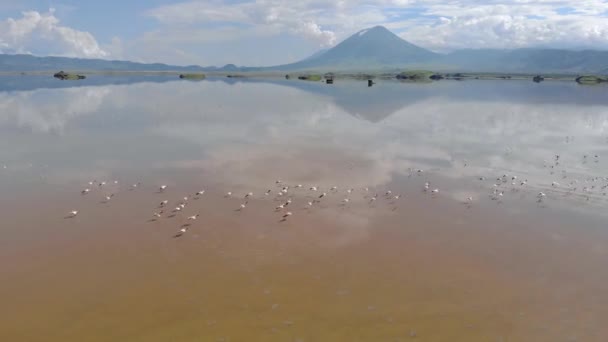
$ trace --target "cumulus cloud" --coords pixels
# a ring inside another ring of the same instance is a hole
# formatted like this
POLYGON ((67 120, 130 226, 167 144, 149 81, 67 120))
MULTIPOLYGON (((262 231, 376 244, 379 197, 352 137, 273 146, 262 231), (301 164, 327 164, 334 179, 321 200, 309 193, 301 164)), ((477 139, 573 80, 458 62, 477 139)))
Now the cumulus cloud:
POLYGON ((213 23, 222 27, 229 26, 238 28, 243 32, 252 30, 264 34, 279 34, 285 32, 297 35, 315 42, 320 46, 327 46, 335 44, 336 34, 319 22, 324 18, 322 12, 329 10, 331 14, 335 8, 341 6, 340 2, 333 4, 328 1, 320 1, 312 3, 306 1, 294 2, 289 2, 278 0, 270 0, 230 3, 215 0, 206 2, 186 2, 163 6, 150 10, 146 14, 171 27, 179 26, 206 25, 213 23))
POLYGON ((592 0, 583 2, 566 0, 544 1, 457 1, 446 4, 430 4, 421 17, 400 23, 393 23, 393 27, 402 29, 402 37, 429 48, 437 50, 450 50, 462 48, 508 48, 534 47, 579 48, 608 48, 608 21, 605 14, 608 9, 606 2, 592 0))
POLYGON ((230 26, 231 40, 238 40, 240 35, 259 36, 270 36, 288 33, 315 43, 319 47, 331 46, 358 30, 375 25, 385 25, 404 38, 424 47, 439 51, 447 51, 463 48, 514 48, 540 46, 562 48, 608 48, 608 5, 605 0, 455 0, 447 2, 442 0, 304 0, 296 2, 283 0, 261 0, 239 1, 212 0, 203 2, 190 1, 161 6, 150 10, 145 14, 156 19, 164 26, 163 30, 205 28, 202 41, 209 40, 216 30, 221 36, 230 26))
POLYGON ((46 13, 42 13, 35 11, 27 11, 22 13, 22 17, 17 19, 9 18, 0 22, 0 52, 5 53, 26 53, 63 56, 98 58, 107 57, 108 53, 101 48, 93 35, 88 32, 81 31, 62 25, 52 9, 46 13))
POLYGON ((321 46, 330 46, 335 44, 336 40, 336 36, 334 32, 327 30, 322 30, 320 26, 314 22, 310 21, 300 24, 294 31, 298 34, 302 34, 306 38, 318 41, 321 46))

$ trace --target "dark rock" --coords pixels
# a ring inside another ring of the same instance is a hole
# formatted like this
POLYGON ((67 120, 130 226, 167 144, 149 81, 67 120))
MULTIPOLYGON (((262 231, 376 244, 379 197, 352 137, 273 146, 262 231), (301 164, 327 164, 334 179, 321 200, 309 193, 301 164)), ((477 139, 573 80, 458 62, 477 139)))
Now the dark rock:
POLYGON ((60 71, 56 73, 52 76, 59 79, 64 79, 68 74, 63 71, 60 71))
POLYGON ((83 79, 87 78, 84 75, 70 74, 63 71, 61 71, 56 73, 52 76, 54 77, 61 80, 76 80, 83 79))
POLYGON ((542 75, 537 75, 533 78, 533 82, 538 83, 542 82, 543 80, 544 82, 544 77, 540 76, 542 75))

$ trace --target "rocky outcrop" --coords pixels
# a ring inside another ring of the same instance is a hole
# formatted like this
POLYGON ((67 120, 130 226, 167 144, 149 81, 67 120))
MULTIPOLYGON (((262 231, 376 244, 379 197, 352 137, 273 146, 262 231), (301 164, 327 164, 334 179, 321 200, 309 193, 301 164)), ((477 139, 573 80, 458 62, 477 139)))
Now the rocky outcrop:
POLYGON ((61 71, 56 73, 52 76, 54 77, 61 80, 77 80, 84 79, 87 77, 83 75, 82 75, 67 73, 63 71, 61 71))
POLYGON ((187 74, 180 74, 179 77, 181 79, 205 79, 206 77, 206 75, 205 74, 195 73, 189 73, 187 74))
POLYGON ((533 79, 533 82, 538 83, 542 82, 543 80, 544 82, 544 77, 540 75, 536 75, 533 79))
POLYGON ((603 78, 599 76, 591 75, 587 75, 583 76, 580 76, 576 78, 576 82, 580 84, 600 84, 598 83, 608 82, 608 78, 603 78))

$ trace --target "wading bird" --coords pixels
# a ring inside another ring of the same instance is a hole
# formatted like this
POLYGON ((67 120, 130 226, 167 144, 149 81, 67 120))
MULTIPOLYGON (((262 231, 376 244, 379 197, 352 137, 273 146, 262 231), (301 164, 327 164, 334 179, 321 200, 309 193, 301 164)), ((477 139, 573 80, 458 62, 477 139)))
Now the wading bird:
POLYGON ((174 238, 176 238, 180 237, 185 233, 187 232, 188 228, 189 227, 184 227, 179 230, 179 231, 175 236, 174 234, 174 238))

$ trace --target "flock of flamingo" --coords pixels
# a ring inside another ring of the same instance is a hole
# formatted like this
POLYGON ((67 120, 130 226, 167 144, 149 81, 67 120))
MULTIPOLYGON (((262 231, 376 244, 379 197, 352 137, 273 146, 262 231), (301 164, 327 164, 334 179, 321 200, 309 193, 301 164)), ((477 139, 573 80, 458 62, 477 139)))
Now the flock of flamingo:
MULTIPOLYGON (((284 222, 295 213, 291 210, 293 201, 291 196, 295 189, 306 189, 302 184, 292 185, 288 185, 280 180, 275 180, 276 190, 270 189, 263 193, 263 198, 267 198, 272 196, 274 191, 274 200, 281 203, 274 208, 274 212, 280 214, 280 222, 284 222)), ((171 218, 183 213, 190 202, 190 199, 198 199, 205 194, 206 190, 202 189, 191 194, 185 196, 175 203, 175 207, 171 208, 169 200, 165 199, 161 200, 152 214, 154 221, 163 217, 171 218)), ((325 199, 332 195, 336 196, 342 194, 337 186, 327 187, 324 193, 323 188, 316 185, 308 186, 306 209, 312 208, 320 203, 325 199)), ((376 192, 372 195, 369 188, 365 187, 360 190, 365 193, 364 198, 368 200, 371 205, 380 198, 391 199, 393 204, 402 197, 401 195, 395 194, 390 190, 386 190, 383 196, 376 192)), ((254 192, 248 192, 241 196, 229 191, 224 194, 224 198, 241 198, 241 202, 235 211, 242 211, 246 209, 250 199, 254 199, 254 192)), ((98 181, 94 180, 89 182, 87 187, 79 192, 83 196, 90 194, 95 188, 102 189, 109 183, 105 181, 98 181)), ((355 188, 349 188, 343 191, 344 196, 341 201, 341 205, 346 206, 351 200, 351 195, 355 193, 355 188)), ((186 223, 181 225, 178 231, 173 237, 176 238, 183 236, 188 230, 192 223, 186 223)), ((430 190, 428 181, 425 185, 424 191, 434 195, 439 194, 439 189, 430 190)), ((162 194, 168 191, 168 185, 160 185, 155 193, 162 194)), ((79 215, 80 211, 76 210, 71 210, 65 218, 73 218, 79 215)), ((186 220, 190 222, 198 219, 201 214, 196 214, 189 216, 185 216, 186 220)), ((105 200, 101 203, 107 203, 116 195, 112 193, 108 195, 104 195, 105 200)), ((140 187, 142 183, 135 183, 130 186, 129 190, 134 190, 140 187)), ((422 173, 422 170, 418 170, 418 174, 422 173)), ((113 184, 118 184, 118 181, 114 181, 113 184)))
MULTIPOLYGON (((280 215, 280 222, 285 222, 294 215, 292 200, 293 196, 305 194, 306 202, 305 208, 309 210, 329 197, 343 196, 340 201, 342 206, 346 206, 353 200, 352 195, 357 191, 362 193, 364 198, 372 207, 378 199, 389 200, 391 204, 395 204, 403 196, 387 189, 378 192, 374 189, 366 187, 356 190, 352 188, 341 190, 336 186, 321 187, 316 185, 305 186, 301 184, 289 184, 280 180, 276 180, 274 189, 270 188, 257 198, 273 198, 279 204, 273 210, 280 215)), ((539 184, 535 199, 539 203, 543 203, 547 199, 548 193, 569 195, 580 192, 588 202, 592 194, 606 196, 608 191, 608 177, 587 177, 581 181, 575 178, 571 179, 566 169, 559 170, 561 163, 561 155, 555 155, 551 161, 543 161, 543 167, 549 170, 549 175, 555 177, 556 173, 561 174, 561 179, 552 181, 545 189, 539 184), (559 181, 565 182, 563 186, 559 181)), ((488 196, 490 200, 502 203, 503 199, 510 193, 520 191, 529 185, 528 179, 521 179, 516 175, 504 174, 495 178, 488 196)), ((188 222, 196 221, 201 214, 185 216, 184 212, 189 203, 189 198, 198 199, 205 194, 205 190, 201 189, 185 196, 175 203, 175 207, 171 208, 169 200, 164 199, 160 201, 156 209, 152 214, 155 220, 165 217, 174 217, 182 214, 188 222)), ((238 195, 229 191, 225 193, 224 198, 240 198, 241 202, 235 211, 245 211, 250 200, 254 199, 253 191, 238 195)), ((91 181, 80 193, 84 196, 89 194, 95 188, 102 189, 109 184, 105 181, 91 181)), ((439 188, 431 187, 430 181, 426 181, 421 191, 432 196, 437 196, 440 192, 439 188)), ((187 223, 180 226, 174 237, 178 238, 187 233, 191 223, 187 223)), ((410 169, 408 177, 427 175, 423 169, 410 169)), ((470 208, 475 200, 472 195, 462 199, 462 203, 470 208)), ((168 189, 168 185, 160 185, 156 192, 163 195, 168 189)), ((79 214, 79 210, 71 210, 66 218, 73 218, 79 214)), ((115 194, 104 194, 104 203, 110 202, 115 194)), ((130 186, 130 190, 134 190, 140 187, 141 183, 135 183, 130 186)), ((592 158, 594 163, 599 163, 599 157, 596 153, 592 158)), ((583 164, 588 163, 590 158, 586 154, 583 158, 583 164)), ((486 182, 487 178, 479 175, 478 181, 486 182)))

